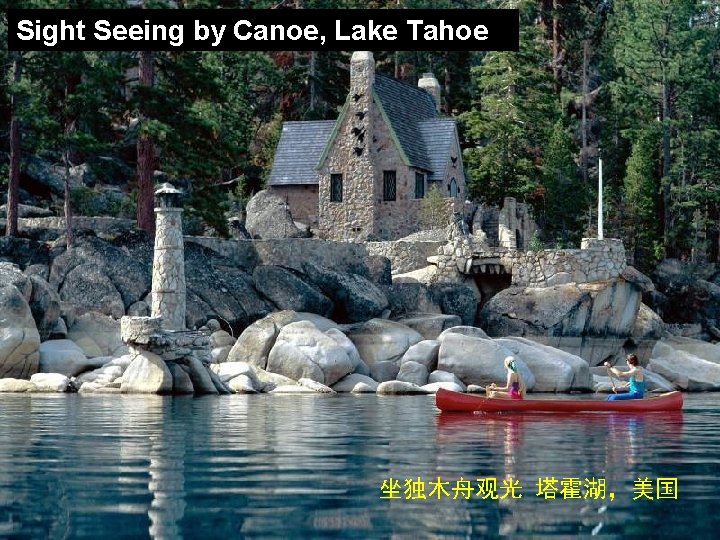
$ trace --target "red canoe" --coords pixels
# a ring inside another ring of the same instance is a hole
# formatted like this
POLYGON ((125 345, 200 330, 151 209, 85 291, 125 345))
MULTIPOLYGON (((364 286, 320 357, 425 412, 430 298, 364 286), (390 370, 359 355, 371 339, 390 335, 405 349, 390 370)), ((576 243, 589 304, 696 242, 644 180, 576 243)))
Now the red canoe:
POLYGON ((468 394, 447 390, 440 388, 436 394, 436 407, 442 411, 449 412, 469 412, 473 411, 494 412, 524 411, 531 412, 644 412, 681 410, 683 403, 682 392, 674 391, 640 399, 609 401, 605 399, 527 399, 519 400, 511 399, 489 398, 480 395, 468 394))

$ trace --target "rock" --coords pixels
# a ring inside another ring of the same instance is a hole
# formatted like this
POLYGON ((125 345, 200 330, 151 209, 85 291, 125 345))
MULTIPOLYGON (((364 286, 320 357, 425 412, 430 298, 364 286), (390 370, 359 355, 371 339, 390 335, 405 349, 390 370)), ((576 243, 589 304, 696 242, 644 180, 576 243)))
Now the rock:
POLYGON ((121 387, 122 393, 138 393, 157 394, 170 393, 173 389, 173 377, 166 363, 157 355, 148 351, 138 351, 138 353, 128 367, 123 376, 123 381, 121 387))
POLYGON ((438 389, 442 388, 446 390, 457 392, 465 392, 465 385, 461 383, 459 384, 454 382, 442 381, 437 382, 429 383, 422 386, 421 389, 427 393, 436 393, 438 389))
POLYGON ((266 369, 268 355, 273 346, 281 328, 295 320, 295 313, 290 311, 281 311, 269 315, 253 323, 243 331, 230 351, 227 358, 227 362, 246 362, 251 365, 266 369))
POLYGON ((106 356, 117 357, 128 353, 128 349, 122 342, 120 332, 120 321, 96 312, 91 312, 77 317, 68 331, 67 337, 78 345, 83 351, 87 357, 106 356))
POLYGON ((620 276, 627 281, 635 285, 644 293, 655 291, 655 286, 650 278, 631 266, 626 266, 620 276))
POLYGON ((68 272, 60 289, 60 298, 68 302, 72 302, 76 309, 78 314, 82 314, 90 312, 96 312, 118 319, 125 314, 125 307, 121 296, 108 276, 94 263, 79 264, 68 272))
POLYGON ((194 394, 194 387, 192 381, 188 372, 189 368, 178 364, 174 362, 168 364, 168 368, 172 376, 172 393, 174 394, 181 395, 194 394))
POLYGON ((41 392, 64 392, 67 390, 70 380, 66 375, 58 373, 37 373, 31 376, 30 381, 32 383, 36 386, 36 391, 41 392))
POLYGON ((4 285, 0 281, 0 378, 28 378, 38 371, 40 338, 30 308, 23 294, 13 285, 4 285))
POLYGON ((240 374, 233 378, 228 381, 228 385, 231 390, 235 393, 246 394, 253 394, 258 392, 253 383, 253 380, 248 376, 244 374, 240 374))
POLYGON ((225 330, 216 330, 211 334, 210 339, 210 346, 213 348, 223 347, 227 346, 231 346, 235 344, 236 339, 232 336, 225 330))
POLYGON ((411 383, 393 380, 380 383, 377 388, 376 393, 380 395, 385 394, 425 394, 430 393, 426 390, 425 390, 419 386, 411 383))
POLYGON ((39 351, 40 356, 39 369, 40 373, 59 373, 69 377, 74 377, 85 371, 92 370, 102 366, 104 362, 104 358, 100 357, 100 364, 94 359, 88 359, 81 348, 70 340, 65 339, 46 341, 40 344, 39 351))
POLYGON ((15 286, 22 295, 25 300, 29 302, 31 298, 32 288, 32 283, 29 277, 23 274, 20 269, 16 264, 5 262, 0 262, 0 286, 6 286, 11 285, 15 286))
POLYGON ((297 228, 294 223, 288 206, 282 198, 268 190, 261 190, 250 199, 246 207, 246 218, 245 227, 253 239, 274 239, 308 237, 308 233, 297 228))
POLYGON ((423 340, 423 336, 414 330, 397 322, 380 319, 372 319, 366 322, 350 325, 344 329, 345 333, 355 345, 361 357, 371 370, 376 363, 385 361, 394 363, 398 368, 401 359, 410 346, 423 340))
POLYGON ((373 379, 371 377, 355 373, 351 373, 340 380, 331 387, 337 392, 345 392, 366 393, 373 392, 377 389, 378 383, 373 379))
MULTIPOLYGON (((507 376, 503 362, 504 358, 513 353, 494 340, 490 340, 466 336, 459 334, 447 334, 441 343, 438 361, 438 370, 445 371, 455 374, 465 385, 476 384, 485 386, 492 382, 505 384, 507 376)), ((522 360, 518 358, 517 363, 520 374, 525 382, 527 390, 532 390, 535 380, 532 373, 522 360)))
POLYGON ((446 371, 436 370, 430 373, 428 377, 428 384, 441 383, 449 383, 456 386, 461 389, 457 391, 465 392, 467 389, 465 384, 458 378, 452 373, 446 371))
POLYGON ((305 274, 334 304, 334 308, 332 316, 333 320, 349 323, 363 321, 376 317, 389 307, 389 303, 383 291, 367 279, 356 274, 336 272, 312 263, 304 263, 302 267, 305 274))
POLYGON ((18 393, 33 392, 37 391, 37 386, 30 381, 21 379, 11 378, 0 378, 0 393, 18 393))
POLYGON ((263 392, 271 392, 275 387, 297 385, 297 381, 286 376, 266 371, 266 370, 258 368, 254 368, 259 384, 258 391, 263 392))
POLYGON ((208 368, 197 358, 193 356, 189 356, 177 361, 188 374, 192 382, 194 393, 199 395, 210 394, 218 394, 219 392, 215 384, 208 368))
POLYGON ((660 375, 682 390, 691 391, 711 391, 720 390, 720 364, 713 362, 674 348, 671 343, 659 340, 654 349, 647 369, 660 375))
POLYGON ((316 392, 321 393, 336 394, 337 392, 331 388, 323 384, 318 382, 311 379, 304 378, 300 378, 297 383, 301 385, 308 388, 316 392))
POLYGON ((441 343, 447 334, 456 334, 483 339, 490 339, 486 333, 480 328, 472 326, 454 326, 456 327, 449 328, 445 330, 438 336, 437 340, 441 343))
POLYGON ((512 352, 515 357, 521 359, 533 373, 535 381, 532 390, 538 392, 548 392, 593 391, 593 380, 588 363, 581 358, 551 347, 540 344, 524 338, 501 338, 493 341, 512 352))
POLYGON ((301 275, 291 269, 272 265, 261 265, 256 267, 253 273, 256 288, 266 297, 282 310, 290 310, 315 313, 327 318, 333 311, 334 303, 315 286, 303 280, 301 275))
POLYGON ((427 340, 435 340, 445 330, 450 328, 459 326, 462 322, 459 316, 455 315, 435 314, 409 314, 411 315, 396 319, 396 321, 417 331, 427 340))
POLYGON ((352 372, 368 375, 369 373, 369 368, 362 359, 357 349, 354 344, 346 335, 336 328, 331 328, 323 332, 344 349, 353 366, 352 372))
POLYGON ((429 373, 430 372, 436 369, 440 342, 436 340, 423 340, 409 347, 401 359, 401 365, 408 361, 416 362, 425 366, 429 373))
POLYGON ((428 380, 428 369, 423 365, 413 361, 409 361, 401 364, 400 369, 396 377, 398 381, 411 383, 420 386, 427 384, 428 380))
POLYGON ((276 387, 269 392, 272 393, 297 394, 305 394, 316 393, 315 390, 302 385, 296 384, 291 385, 281 385, 276 387))
POLYGON ((370 375, 375 381, 384 382, 395 380, 399 372, 400 368, 399 363, 392 361, 377 361, 370 368, 370 375))
POLYGON ((284 375, 293 379, 308 378, 329 386, 353 371, 354 366, 344 348, 333 339, 316 328, 312 323, 304 321, 287 324, 281 329, 268 357, 267 370, 284 375))
POLYGON ((461 323, 465 325, 471 325, 475 323, 477 309, 480 299, 480 294, 476 287, 474 289, 466 284, 446 283, 436 283, 430 286, 430 291, 433 298, 440 307, 443 314, 456 315, 461 319, 461 323))
POLYGON ((47 340, 57 325, 60 318, 60 298, 47 282, 39 277, 31 274, 29 278, 32 284, 32 290, 29 302, 30 308, 42 341, 47 340))

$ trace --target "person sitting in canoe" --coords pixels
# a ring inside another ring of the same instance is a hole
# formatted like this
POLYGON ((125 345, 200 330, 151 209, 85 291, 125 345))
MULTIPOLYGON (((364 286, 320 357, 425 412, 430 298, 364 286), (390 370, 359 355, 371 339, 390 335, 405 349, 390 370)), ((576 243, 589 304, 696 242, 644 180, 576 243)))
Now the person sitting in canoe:
POLYGON ((495 383, 492 383, 486 388, 488 397, 494 398, 515 399, 523 399, 525 392, 525 384, 517 369, 517 365, 513 356, 509 356, 504 359, 504 364, 507 371, 507 380, 506 385, 502 387, 498 387, 495 383))
POLYGON ((626 360, 630 371, 622 371, 610 366, 609 362, 604 362, 604 366, 612 373, 618 377, 628 379, 628 391, 623 393, 609 395, 607 400, 620 400, 639 399, 643 398, 645 388, 644 371, 642 367, 638 365, 638 357, 634 354, 628 354, 626 360))

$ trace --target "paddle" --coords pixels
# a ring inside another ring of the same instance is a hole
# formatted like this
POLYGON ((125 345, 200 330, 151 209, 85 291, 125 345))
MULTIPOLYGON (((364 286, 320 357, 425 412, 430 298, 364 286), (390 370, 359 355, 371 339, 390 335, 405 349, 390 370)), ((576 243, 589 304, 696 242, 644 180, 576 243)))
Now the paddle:
POLYGON ((613 392, 617 394, 617 391, 612 373, 610 369, 611 367, 610 365, 606 365, 606 370, 610 379, 611 384, 613 392))

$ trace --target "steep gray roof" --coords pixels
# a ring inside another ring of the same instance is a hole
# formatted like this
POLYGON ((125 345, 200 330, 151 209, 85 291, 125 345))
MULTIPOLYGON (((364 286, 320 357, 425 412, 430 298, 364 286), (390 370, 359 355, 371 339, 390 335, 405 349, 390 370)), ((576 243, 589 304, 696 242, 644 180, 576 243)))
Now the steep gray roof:
POLYGON ((326 145, 335 124, 334 120, 327 121, 292 121, 284 122, 280 139, 276 151, 268 183, 270 185, 318 184, 318 174, 315 168, 326 145))
MULTIPOLYGON (((422 139, 427 150, 427 156, 430 164, 429 169, 435 174, 436 178, 440 177, 444 171, 450 158, 450 150, 455 139, 456 129, 456 125, 454 120, 449 118, 437 118, 429 120, 425 120, 418 123, 419 131, 422 139)), ((455 156, 458 160, 458 168, 460 165, 459 156, 455 156)))
POLYGON ((374 88, 383 109, 411 166, 430 170, 432 169, 424 137, 419 136, 419 124, 423 121, 438 118, 435 102, 430 94, 424 90, 417 87, 376 73, 374 88))

